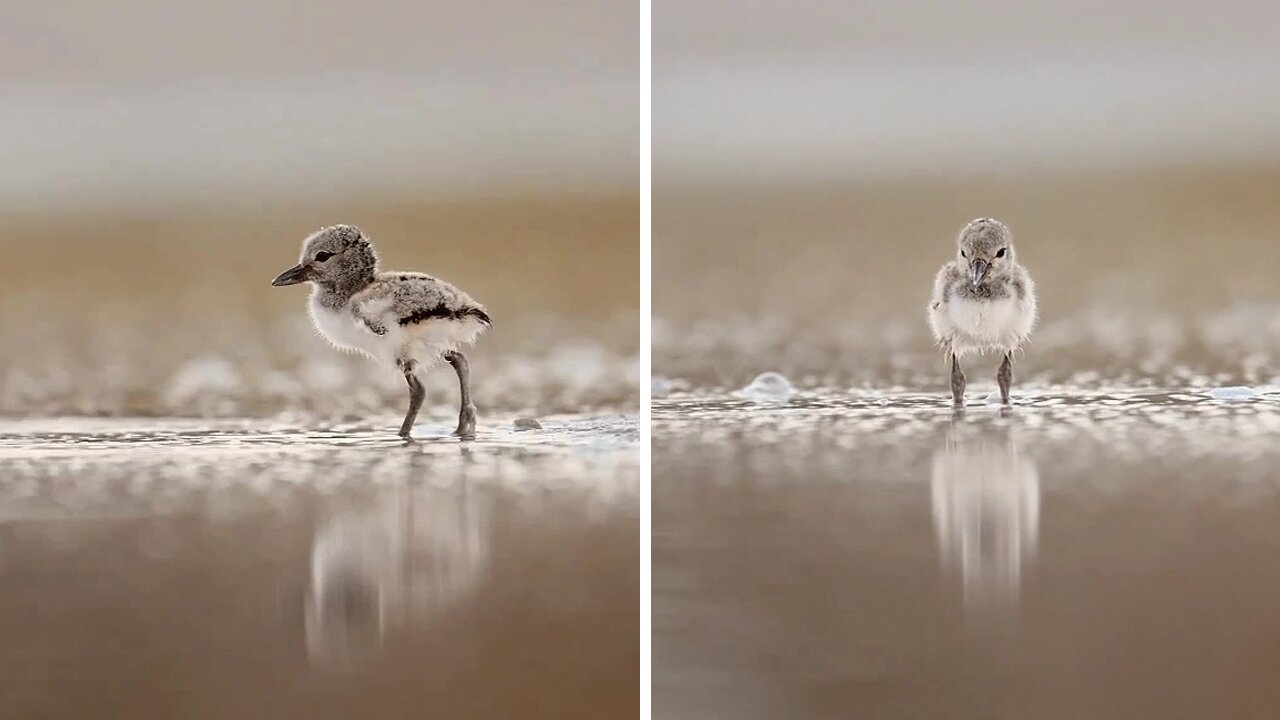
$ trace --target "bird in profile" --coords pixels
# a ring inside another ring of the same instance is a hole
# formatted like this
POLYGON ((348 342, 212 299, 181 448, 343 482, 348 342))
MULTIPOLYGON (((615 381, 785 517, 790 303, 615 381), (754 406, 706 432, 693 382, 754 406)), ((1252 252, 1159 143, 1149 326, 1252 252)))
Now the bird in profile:
POLYGON ((303 241, 300 263, 277 276, 271 285, 285 286, 308 282, 314 285, 308 311, 316 329, 337 348, 361 353, 402 373, 409 386, 409 405, 398 435, 408 439, 426 394, 419 375, 443 359, 457 372, 460 388, 459 422, 454 434, 466 441, 475 439, 476 409, 471 400, 468 360, 458 347, 471 343, 492 324, 486 309, 457 287, 429 275, 413 272, 379 272, 377 254, 368 238, 359 228, 349 225, 335 225, 318 230, 303 241))
POLYGON ((996 353, 1004 356, 996 374, 1002 403, 1009 406, 1012 378, 1012 354, 1026 342, 1034 326, 1037 315, 1037 304, 1033 282, 1027 270, 1017 262, 1012 234, 1006 225, 994 219, 980 218, 970 222, 959 232, 956 257, 944 265, 937 274, 927 312, 929 322, 936 340, 949 356, 951 363, 951 387, 954 407, 963 408, 966 379, 959 360, 970 354, 996 353))

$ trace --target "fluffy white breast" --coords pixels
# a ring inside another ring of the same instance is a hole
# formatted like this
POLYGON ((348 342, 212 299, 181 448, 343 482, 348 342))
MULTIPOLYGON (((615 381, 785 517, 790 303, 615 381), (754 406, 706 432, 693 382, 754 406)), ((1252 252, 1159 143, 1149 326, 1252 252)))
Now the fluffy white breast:
POLYGON ((964 350, 987 350, 1006 351, 1018 347, 1026 339, 1034 322, 1034 311, 1026 300, 1012 297, 989 300, 980 300, 962 297, 952 294, 946 306, 947 319, 954 328, 953 344, 964 350))
POLYGON ((378 360, 389 362, 394 362, 395 339, 391 338, 391 332, 384 336, 376 335, 354 317, 348 308, 332 309, 322 306, 314 296, 309 303, 309 312, 315 327, 329 342, 340 349, 362 352, 378 360))
POLYGON ((953 295, 949 304, 949 314, 954 325, 960 330, 970 335, 998 337, 1006 333, 1016 325, 1017 309, 1014 299, 1008 298, 993 300, 974 300, 953 295))

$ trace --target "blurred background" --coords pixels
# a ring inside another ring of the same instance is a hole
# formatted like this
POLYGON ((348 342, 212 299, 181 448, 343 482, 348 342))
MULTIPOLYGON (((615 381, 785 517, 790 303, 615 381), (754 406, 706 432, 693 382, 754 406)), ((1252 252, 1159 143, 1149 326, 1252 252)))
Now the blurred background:
POLYGON ((1280 11, 1258 2, 1144 4, 1133 2, 935 4, 931 3, 749 2, 732 6, 716 0, 691 0, 654 9, 654 372, 705 386, 740 387, 761 370, 778 370, 808 385, 944 387, 942 355, 933 349, 923 311, 936 269, 953 255, 956 232, 972 217, 993 216, 1008 222, 1041 293, 1041 325, 1019 366, 1020 377, 1045 382, 1115 380, 1129 384, 1266 383, 1274 379, 1280 358, 1280 288, 1273 276, 1280 259, 1280 96, 1274 92, 1280 57, 1273 33, 1280 11))
MULTIPOLYGON (((482 408, 543 413, 636 406, 638 335, 638 42, 633 4, 572 0, 533 9, 509 0, 456 3, 380 2, 359 7, 279 0, 191 6, 143 0, 112 4, 75 0, 51 5, 17 4, 0 9, 0 154, 6 171, 0 182, 0 286, 0 414, 95 414, 259 415, 291 410, 360 415, 402 403, 403 381, 327 348, 305 321, 305 291, 269 288, 272 276, 295 262, 302 239, 321 225, 358 224, 375 240, 387 268, 425 271, 458 284, 490 308, 496 327, 474 350, 475 393, 482 408)), ((432 373, 430 402, 455 403, 449 373, 432 373)))

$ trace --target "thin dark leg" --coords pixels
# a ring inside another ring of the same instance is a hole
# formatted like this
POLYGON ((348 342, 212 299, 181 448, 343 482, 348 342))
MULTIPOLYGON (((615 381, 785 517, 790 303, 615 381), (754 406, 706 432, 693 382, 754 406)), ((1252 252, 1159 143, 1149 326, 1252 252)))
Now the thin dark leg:
POLYGON ((951 387, 953 398, 953 403, 956 408, 962 408, 964 405, 964 395, 966 384, 966 378, 961 368, 956 355, 952 353, 951 387))
POLYGON ((410 438, 412 428, 425 397, 425 390, 416 373, 417 365, 413 360, 405 360, 398 363, 404 374, 409 387, 410 395, 408 410, 399 432, 399 436, 406 439, 410 438))
POLYGON ((458 428, 453 433, 464 440, 475 440, 476 406, 471 402, 469 383, 469 365, 465 355, 457 351, 449 351, 444 354, 444 359, 450 363, 457 373, 460 385, 460 408, 458 428))
POLYGON ((1006 353, 1001 364, 998 369, 997 378, 1003 405, 1010 405, 1010 385, 1013 378, 1010 354, 1006 353))

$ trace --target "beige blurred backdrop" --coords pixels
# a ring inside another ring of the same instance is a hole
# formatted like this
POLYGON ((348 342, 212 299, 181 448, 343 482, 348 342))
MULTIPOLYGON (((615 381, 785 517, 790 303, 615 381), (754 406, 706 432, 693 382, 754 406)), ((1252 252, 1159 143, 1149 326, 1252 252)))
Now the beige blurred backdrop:
MULTIPOLYGON (((300 240, 322 224, 357 223, 374 239, 388 268, 422 270, 455 282, 490 307, 496 325, 474 352, 476 391, 483 406, 540 412, 636 407, 638 339, 638 30, 634 3, 581 0, 537 5, 506 0, 459 3, 317 3, 282 0, 188 5, 139 0, 110 4, 75 0, 54 4, 11 4, 0 11, 0 253, 0 412, 7 414, 255 414, 291 410, 360 415, 400 403, 404 389, 357 359, 331 352, 305 323, 305 291, 267 287, 274 274, 296 262, 300 240)), ((446 405, 453 389, 442 375, 431 397, 446 405)))
POLYGON ((955 232, 970 218, 992 215, 1008 222, 1041 293, 1042 322, 1018 372, 1034 382, 1114 380, 1130 384, 1274 383, 1280 354, 1280 94, 1280 48, 1272 38, 1280 13, 1274 5, 1234 0, 1217 4, 1112 2, 935 4, 692 0, 654 8, 654 372, 705 386, 740 386, 761 370, 780 370, 805 384, 942 386, 941 357, 932 347, 922 312, 937 268, 953 254, 955 232))

